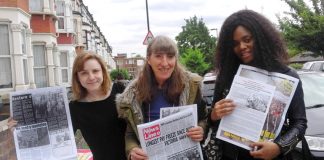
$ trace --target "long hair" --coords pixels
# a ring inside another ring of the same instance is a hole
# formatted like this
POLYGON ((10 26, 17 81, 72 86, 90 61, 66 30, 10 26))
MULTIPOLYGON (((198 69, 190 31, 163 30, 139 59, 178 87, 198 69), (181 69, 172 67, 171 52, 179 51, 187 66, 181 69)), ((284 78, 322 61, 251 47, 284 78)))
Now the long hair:
POLYGON ((215 55, 216 69, 218 72, 218 77, 216 81, 214 97, 214 102, 215 102, 224 97, 224 92, 226 88, 229 88, 240 64, 242 64, 241 60, 235 55, 234 50, 234 45, 233 34, 235 30, 238 26, 242 26, 249 31, 250 31, 254 40, 253 50, 253 54, 254 58, 252 62, 252 66, 264 69, 268 71, 275 71, 286 68, 287 60, 288 56, 284 42, 280 34, 271 22, 266 18, 260 14, 251 10, 241 10, 229 16, 225 21, 221 29, 218 41, 215 55))
POLYGON ((156 36, 148 45, 146 55, 146 60, 143 68, 139 75, 136 85, 136 97, 138 101, 143 102, 147 102, 147 103, 151 101, 158 88, 158 84, 155 78, 154 73, 151 67, 148 63, 148 58, 154 53, 158 52, 162 52, 170 56, 176 56, 177 61, 176 62, 174 70, 169 79, 165 83, 163 87, 163 94, 166 95, 167 100, 171 103, 178 104, 179 97, 184 88, 184 70, 182 66, 178 62, 178 50, 176 44, 169 38, 165 36, 156 36))
POLYGON ((81 84, 78 77, 78 72, 82 71, 84 67, 84 63, 89 60, 91 59, 95 59, 100 65, 102 70, 103 77, 103 81, 101 85, 101 89, 103 94, 109 93, 108 92, 111 87, 112 82, 111 81, 107 68, 103 60, 97 54, 90 52, 84 52, 80 54, 75 58, 72 71, 72 86, 73 100, 79 100, 83 98, 87 95, 87 91, 81 84))

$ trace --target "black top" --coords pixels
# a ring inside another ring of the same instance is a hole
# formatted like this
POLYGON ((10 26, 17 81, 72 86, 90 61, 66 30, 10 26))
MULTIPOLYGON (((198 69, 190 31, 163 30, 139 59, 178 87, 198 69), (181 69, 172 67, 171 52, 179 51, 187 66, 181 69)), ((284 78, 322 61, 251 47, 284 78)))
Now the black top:
POLYGON ((115 101, 116 94, 113 90, 110 96, 104 100, 92 102, 82 102, 72 101, 70 104, 70 110, 73 128, 74 132, 79 128, 85 140, 88 144, 93 154, 94 160, 122 160, 126 159, 125 150, 125 143, 124 139, 126 124, 124 120, 118 118, 115 101))

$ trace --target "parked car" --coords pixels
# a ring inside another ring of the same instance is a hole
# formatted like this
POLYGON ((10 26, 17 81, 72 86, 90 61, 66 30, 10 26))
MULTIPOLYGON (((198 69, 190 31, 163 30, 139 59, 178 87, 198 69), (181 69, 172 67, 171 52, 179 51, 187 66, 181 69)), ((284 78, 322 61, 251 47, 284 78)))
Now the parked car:
POLYGON ((210 109, 213 99, 214 90, 216 78, 216 74, 212 72, 210 73, 205 74, 204 78, 202 82, 202 92, 203 98, 205 101, 207 105, 207 108, 210 109))
MULTIPOLYGON (((324 160, 324 124, 323 126, 324 118, 324 72, 318 72, 306 70, 301 71, 297 71, 300 77, 303 85, 304 97, 305 104, 308 123, 307 124, 308 126, 305 137, 307 141, 312 154, 317 160, 324 160)), ((204 76, 202 87, 202 91, 203 97, 207 103, 207 106, 210 107, 213 100, 213 96, 216 77, 216 74, 209 73, 204 76)), ((301 149, 301 144, 297 145, 297 150, 300 151, 301 149)))
POLYGON ((303 65, 302 69, 307 70, 316 71, 320 71, 324 72, 324 61, 310 61, 312 62, 307 62, 304 64, 303 65))
MULTIPOLYGON (((307 141, 312 154, 318 160, 324 160, 324 124, 323 126, 324 118, 324 73, 320 72, 306 71, 300 71, 298 73, 301 79, 303 87, 304 94, 304 98, 306 109, 306 113, 308 121, 308 126, 305 137, 307 141)), ((301 145, 297 145, 297 148, 301 148, 301 145)))

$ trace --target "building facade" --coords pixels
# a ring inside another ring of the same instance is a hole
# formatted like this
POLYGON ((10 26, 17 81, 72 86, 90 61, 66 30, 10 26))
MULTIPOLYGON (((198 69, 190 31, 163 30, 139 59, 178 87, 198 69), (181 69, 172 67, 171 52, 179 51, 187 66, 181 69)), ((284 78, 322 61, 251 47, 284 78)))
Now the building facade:
POLYGON ((73 62, 76 55, 84 51, 89 51, 100 55, 106 63, 109 70, 116 68, 115 62, 112 56, 112 49, 105 37, 100 30, 93 18, 91 14, 81 0, 1 0, 0 5, 0 100, 0 159, 12 160, 16 159, 12 137, 8 131, 5 120, 9 115, 9 93, 14 91, 37 88, 55 86, 64 86, 69 88, 71 84, 71 76, 73 62))
MULTIPOLYGON (((0 94, 7 93, 11 91, 25 89, 29 88, 35 85, 34 80, 31 76, 29 71, 32 70, 33 66, 31 62, 32 53, 31 46, 31 35, 32 33, 30 20, 32 15, 29 12, 29 8, 28 1, 20 0, 9 0, 7 1, 0 1, 0 6, 0 63, 2 67, 0 67, 0 94)), ((4 95, 3 97, 8 97, 4 95)))
POLYGON ((118 56, 113 57, 116 63, 117 69, 126 69, 130 75, 132 77, 130 78, 135 78, 139 72, 142 68, 144 64, 145 59, 144 58, 139 56, 131 57, 128 58, 126 53, 120 53, 116 55, 118 56))
MULTIPOLYGON (((29 6, 27 0, 10 0, 6 1, 0 1, 0 65, 1 63, 0 72, 0 101, 8 102, 8 93, 11 91, 25 89, 30 88, 34 83, 29 71, 32 69, 31 59, 32 55, 31 46, 31 34, 32 32, 30 23, 31 15, 29 12, 29 6)), ((13 138, 10 133, 7 129, 6 124, 2 120, 7 116, 9 111, 9 107, 5 108, 2 103, 0 106, 0 149, 0 159, 14 160, 16 159, 13 138)))
POLYGON ((109 70, 116 68, 115 60, 113 60, 111 47, 91 14, 81 0, 1 0, 0 5, 0 64, 4 64, 0 68, 0 96, 4 99, 8 99, 8 93, 12 91, 53 86, 64 86, 69 87, 71 80, 71 74, 73 62, 76 55, 84 51, 89 51, 99 54, 105 61, 109 70))

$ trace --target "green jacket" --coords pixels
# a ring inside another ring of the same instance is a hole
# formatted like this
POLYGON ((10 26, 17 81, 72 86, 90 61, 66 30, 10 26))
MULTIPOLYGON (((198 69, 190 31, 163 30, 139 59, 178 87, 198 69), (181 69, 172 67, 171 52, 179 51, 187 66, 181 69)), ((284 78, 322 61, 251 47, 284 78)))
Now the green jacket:
MULTIPOLYGON (((119 116, 127 121, 127 126, 125 138, 126 148, 126 154, 129 155, 130 150, 135 147, 140 147, 139 137, 138 136, 137 125, 144 123, 144 120, 142 106, 142 102, 137 101, 135 97, 136 90, 135 87, 136 79, 128 85, 128 86, 122 94, 117 95, 116 100, 117 109, 119 116)), ((194 73, 186 72, 185 77, 186 75, 185 82, 185 87, 179 99, 179 105, 182 106, 182 105, 197 104, 198 118, 199 120, 198 125, 205 129, 206 124, 207 112, 205 103, 202 100, 201 89, 201 85, 202 77, 194 73)))

